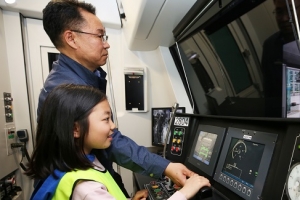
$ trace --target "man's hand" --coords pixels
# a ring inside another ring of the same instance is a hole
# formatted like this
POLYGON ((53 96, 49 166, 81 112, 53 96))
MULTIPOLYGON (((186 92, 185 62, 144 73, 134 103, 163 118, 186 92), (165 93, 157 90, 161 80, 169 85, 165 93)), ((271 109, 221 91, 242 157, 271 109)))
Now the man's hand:
POLYGON ((190 177, 195 174, 195 173, 191 171, 182 164, 180 163, 170 163, 165 170, 164 174, 172 180, 175 184, 179 186, 183 186, 185 183, 187 179, 187 177, 190 177))

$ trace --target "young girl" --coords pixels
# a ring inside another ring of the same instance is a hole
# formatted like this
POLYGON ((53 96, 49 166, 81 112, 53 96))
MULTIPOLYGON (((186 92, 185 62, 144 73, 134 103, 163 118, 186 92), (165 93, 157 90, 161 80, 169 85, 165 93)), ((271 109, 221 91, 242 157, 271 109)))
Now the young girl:
MULTIPOLYGON (((73 199, 74 200, 113 199, 122 200, 126 198, 110 174, 97 159, 93 153, 93 149, 105 149, 110 146, 112 139, 111 135, 115 126, 111 119, 111 110, 105 94, 89 86, 84 86, 70 84, 58 86, 48 96, 45 102, 38 122, 36 144, 32 157, 25 174, 32 178, 42 180, 35 189, 31 199, 36 200, 52 199, 59 200, 73 199)), ((186 181, 185 186, 179 191, 174 194, 170 199, 187 199, 193 196, 202 186, 210 186, 209 182, 206 178, 194 175, 186 181)), ((136 193, 132 200, 142 199, 147 198, 147 190, 143 190, 136 193)))

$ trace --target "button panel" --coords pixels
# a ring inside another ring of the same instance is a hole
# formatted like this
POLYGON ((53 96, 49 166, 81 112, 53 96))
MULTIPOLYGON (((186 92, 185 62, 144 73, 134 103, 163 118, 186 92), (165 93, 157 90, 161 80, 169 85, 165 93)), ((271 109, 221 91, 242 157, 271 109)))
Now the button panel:
POLYGON ((12 104, 13 98, 11 97, 11 93, 8 93, 4 92, 3 95, 4 104, 5 114, 5 118, 7 123, 9 122, 13 122, 13 109, 12 104))
POLYGON ((145 187, 148 191, 149 196, 147 197, 151 200, 167 200, 170 196, 170 195, 165 188, 161 182, 156 181, 152 181, 148 184, 143 185, 145 186, 145 187))
POLYGON ((179 127, 175 127, 173 132, 171 142, 172 142, 171 147, 171 151, 170 151, 172 155, 181 156, 184 143, 185 129, 186 128, 179 127))
POLYGON ((240 194, 241 196, 245 196, 245 195, 250 198, 253 192, 253 189, 234 179, 227 175, 223 173, 220 173, 219 178, 220 181, 218 181, 232 190, 240 194))

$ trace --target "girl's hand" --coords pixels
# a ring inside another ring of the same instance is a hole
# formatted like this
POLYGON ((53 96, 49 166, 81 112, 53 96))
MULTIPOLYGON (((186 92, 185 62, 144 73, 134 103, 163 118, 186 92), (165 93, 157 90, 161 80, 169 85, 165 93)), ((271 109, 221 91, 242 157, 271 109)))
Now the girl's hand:
POLYGON ((183 188, 179 190, 180 192, 184 194, 187 199, 189 199, 193 197, 200 189, 201 188, 205 186, 211 186, 209 180, 202 176, 197 175, 199 174, 194 174, 188 179, 187 179, 183 188))
POLYGON ((136 193, 132 199, 133 200, 146 200, 147 196, 148 198, 148 193, 147 189, 143 189, 145 190, 141 190, 136 193))

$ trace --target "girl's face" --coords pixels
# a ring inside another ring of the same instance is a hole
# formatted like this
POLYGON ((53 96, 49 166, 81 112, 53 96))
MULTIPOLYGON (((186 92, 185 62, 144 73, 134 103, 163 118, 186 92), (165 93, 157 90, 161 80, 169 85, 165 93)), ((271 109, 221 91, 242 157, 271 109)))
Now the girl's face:
POLYGON ((92 149, 105 149, 109 147, 111 143, 112 139, 111 134, 112 134, 112 130, 115 129, 115 126, 111 119, 111 111, 110 106, 107 100, 106 100, 97 104, 93 109, 88 118, 89 122, 89 131, 84 141, 84 150, 86 154, 89 154, 92 149))

